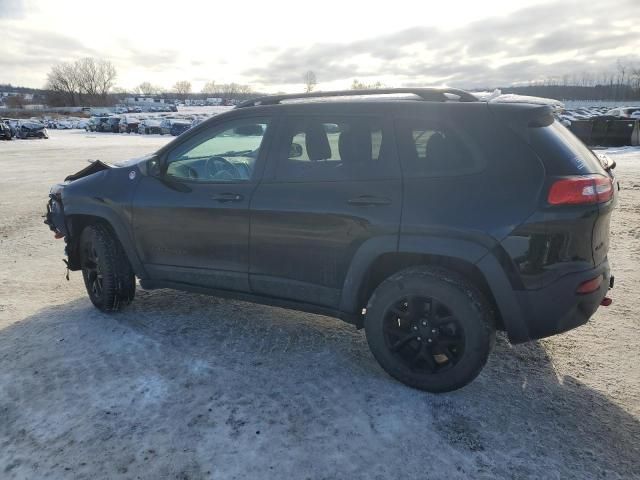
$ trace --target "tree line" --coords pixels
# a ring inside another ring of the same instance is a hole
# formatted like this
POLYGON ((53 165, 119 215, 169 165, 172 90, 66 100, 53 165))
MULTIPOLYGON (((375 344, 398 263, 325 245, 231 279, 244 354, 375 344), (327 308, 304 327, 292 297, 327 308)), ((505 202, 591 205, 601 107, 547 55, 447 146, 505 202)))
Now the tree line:
MULTIPOLYGON (((120 102, 128 95, 161 96, 167 99, 202 99, 212 97, 220 98, 224 100, 242 100, 261 95, 252 89, 250 85, 235 83, 217 83, 213 80, 206 83, 199 92, 194 92, 190 80, 179 80, 170 88, 164 88, 147 81, 141 83, 132 91, 116 87, 117 70, 111 62, 105 59, 91 58, 84 58, 73 62, 63 62, 52 66, 48 74, 45 89, 45 102, 52 106, 107 106, 120 102)), ((634 63, 619 59, 612 71, 588 72, 576 72, 559 76, 553 76, 519 85, 500 88, 503 93, 512 93, 546 97, 562 100, 602 100, 633 101, 640 100, 640 64, 634 63)), ((300 78, 304 91, 311 92, 318 86, 318 79, 314 71, 308 70, 300 78)), ((379 82, 367 83, 354 79, 351 85, 351 89, 376 88, 387 87, 379 82)), ((18 106, 24 103, 22 98, 12 98, 11 102, 18 106)))
POLYGON ((591 72, 586 71, 548 77, 537 81, 532 81, 525 85, 512 86, 501 89, 503 93, 512 93, 553 98, 560 100, 605 100, 624 101, 631 100, 635 101, 640 100, 640 64, 618 59, 614 70, 608 71, 591 72))

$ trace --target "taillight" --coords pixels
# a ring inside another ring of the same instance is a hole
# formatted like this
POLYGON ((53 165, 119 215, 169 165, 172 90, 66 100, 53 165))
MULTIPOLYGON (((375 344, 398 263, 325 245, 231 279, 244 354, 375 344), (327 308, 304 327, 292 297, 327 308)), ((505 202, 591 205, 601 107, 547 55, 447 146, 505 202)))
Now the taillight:
POLYGON ((602 203, 611 199, 613 195, 613 184, 611 178, 598 175, 591 175, 587 176, 577 176, 565 178, 555 181, 550 188, 547 201, 552 205, 572 205, 602 203))
POLYGON ((579 285, 575 293, 584 294, 591 293, 597 291, 602 283, 603 279, 602 275, 592 279, 584 282, 579 285))

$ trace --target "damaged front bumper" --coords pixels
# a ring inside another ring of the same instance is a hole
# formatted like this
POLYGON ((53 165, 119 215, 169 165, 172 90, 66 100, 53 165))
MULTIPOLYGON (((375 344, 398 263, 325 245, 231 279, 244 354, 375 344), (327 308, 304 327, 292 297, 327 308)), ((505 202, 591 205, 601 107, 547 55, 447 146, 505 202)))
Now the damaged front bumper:
POLYGON ((59 193, 52 192, 49 196, 49 200, 46 207, 46 211, 44 223, 49 226, 50 230, 54 232, 56 238, 66 237, 68 234, 68 230, 66 224, 63 204, 59 193))
POLYGON ((98 160, 90 161, 90 164, 81 170, 73 174, 66 177, 63 183, 56 184, 51 188, 44 218, 44 222, 54 234, 55 238, 64 238, 65 244, 65 254, 68 258, 65 262, 69 270, 76 270, 80 269, 80 261, 77 249, 77 239, 80 229, 66 214, 63 199, 65 190, 76 180, 95 174, 101 171, 113 168, 112 166, 98 160))
POLYGON ((62 192, 65 186, 69 183, 79 179, 93 174, 103 170, 111 169, 111 166, 99 160, 91 161, 89 165, 83 169, 73 174, 66 177, 64 183, 55 185, 50 191, 44 223, 53 231, 57 238, 67 238, 70 234, 65 218, 65 214, 62 199, 62 192))

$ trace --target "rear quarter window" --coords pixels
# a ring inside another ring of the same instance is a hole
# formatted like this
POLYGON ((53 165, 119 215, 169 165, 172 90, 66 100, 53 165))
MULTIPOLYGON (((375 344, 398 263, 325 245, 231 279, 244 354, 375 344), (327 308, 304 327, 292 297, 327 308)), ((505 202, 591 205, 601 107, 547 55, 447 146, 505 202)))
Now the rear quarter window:
POLYGON ((551 125, 544 127, 533 127, 529 129, 531 144, 536 152, 541 158, 547 167, 548 173, 560 175, 570 175, 605 174, 603 167, 593 152, 569 130, 556 120, 551 125))

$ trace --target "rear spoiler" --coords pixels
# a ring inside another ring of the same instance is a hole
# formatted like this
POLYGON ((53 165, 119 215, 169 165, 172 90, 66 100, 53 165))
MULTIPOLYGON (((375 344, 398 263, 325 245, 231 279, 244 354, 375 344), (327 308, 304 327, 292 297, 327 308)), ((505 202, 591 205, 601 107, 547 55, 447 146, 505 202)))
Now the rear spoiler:
POLYGON ((523 104, 511 103, 507 104, 503 103, 488 103, 488 107, 498 119, 526 141, 529 142, 529 129, 550 126, 555 120, 553 107, 548 105, 523 104))

